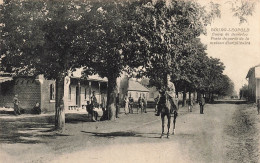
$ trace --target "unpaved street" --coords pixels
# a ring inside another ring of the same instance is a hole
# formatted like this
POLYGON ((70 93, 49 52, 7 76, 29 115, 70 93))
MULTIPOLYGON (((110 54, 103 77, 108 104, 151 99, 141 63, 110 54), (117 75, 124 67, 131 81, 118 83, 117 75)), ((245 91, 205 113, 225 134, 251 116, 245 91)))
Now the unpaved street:
POLYGON ((93 123, 89 122, 71 123, 66 123, 66 131, 63 135, 42 136, 38 139, 42 139, 36 144, 30 144, 18 143, 14 144, 6 143, 1 143, 1 150, 4 151, 1 157, 10 161, 39 162, 118 162, 167 162, 229 162, 260 162, 259 155, 259 146, 260 116, 256 115, 256 109, 250 104, 207 104, 203 115, 199 114, 198 106, 196 106, 193 112, 187 113, 186 108, 181 108, 177 122, 175 135, 171 135, 169 139, 165 137, 160 139, 161 126, 159 117, 155 117, 152 111, 146 114, 135 114, 121 117, 115 121, 109 122, 101 122, 93 123), (26 150, 29 153, 21 153, 26 150))

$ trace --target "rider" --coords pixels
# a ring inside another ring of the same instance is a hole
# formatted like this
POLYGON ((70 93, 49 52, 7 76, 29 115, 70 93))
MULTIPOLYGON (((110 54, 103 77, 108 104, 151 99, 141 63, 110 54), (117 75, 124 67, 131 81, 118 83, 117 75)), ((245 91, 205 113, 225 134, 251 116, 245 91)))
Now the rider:
POLYGON ((159 91, 160 95, 157 105, 157 114, 156 112, 155 116, 159 116, 161 112, 161 109, 164 107, 166 107, 166 99, 167 97, 173 99, 174 96, 172 96, 176 93, 174 93, 175 91, 175 87, 173 83, 171 82, 170 77, 168 74, 167 79, 167 91, 163 89, 162 89, 159 91))

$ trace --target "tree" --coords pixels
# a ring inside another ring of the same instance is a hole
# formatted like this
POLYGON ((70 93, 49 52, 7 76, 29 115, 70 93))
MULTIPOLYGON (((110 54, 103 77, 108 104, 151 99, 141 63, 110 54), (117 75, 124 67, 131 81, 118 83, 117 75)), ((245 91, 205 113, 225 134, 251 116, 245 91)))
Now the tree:
POLYGON ((140 74, 151 78, 150 82, 159 89, 167 87, 167 76, 175 74, 181 76, 180 72, 173 71, 180 68, 180 61, 186 61, 186 52, 192 45, 190 41, 199 36, 205 32, 205 26, 211 21, 212 17, 217 16, 213 13, 210 17, 205 10, 198 3, 189 1, 173 1, 169 2, 161 1, 157 2, 139 2, 140 5, 136 7, 135 12, 137 16, 133 27, 140 43, 139 50, 135 50, 142 55, 137 58, 143 61, 141 68, 140 74))
POLYGON ((91 26, 91 33, 87 33, 83 35, 84 39, 88 41, 89 49, 86 53, 90 54, 90 59, 87 61, 91 64, 85 66, 84 70, 88 72, 84 74, 87 75, 91 70, 91 73, 96 73, 103 77, 107 77, 108 80, 107 107, 109 111, 109 119, 115 119, 115 99, 117 91, 116 80, 120 75, 122 71, 126 69, 131 61, 133 53, 128 53, 128 47, 127 43, 129 38, 126 34, 130 34, 126 28, 130 28, 125 16, 128 10, 128 3, 122 2, 107 2, 101 3, 91 2, 91 7, 88 14, 83 15, 83 19, 91 26))
POLYGON ((244 99, 242 98, 247 99, 249 98, 249 91, 248 86, 249 85, 245 84, 241 87, 243 88, 240 88, 239 95, 240 93, 240 99, 244 99))
POLYGON ((1 5, 1 32, 3 32, 1 46, 3 50, 1 52, 3 66, 13 66, 12 70, 19 74, 28 74, 33 75, 44 74, 45 78, 56 80, 56 89, 55 124, 55 128, 63 131, 65 123, 64 98, 64 79, 69 71, 81 66, 80 64, 81 56, 86 57, 85 49, 87 45, 81 46, 81 40, 80 31, 78 28, 78 21, 81 17, 81 14, 86 11, 86 6, 84 3, 82 8, 78 6, 79 4, 69 1, 58 2, 56 1, 20 1, 5 1, 5 3, 1 5))

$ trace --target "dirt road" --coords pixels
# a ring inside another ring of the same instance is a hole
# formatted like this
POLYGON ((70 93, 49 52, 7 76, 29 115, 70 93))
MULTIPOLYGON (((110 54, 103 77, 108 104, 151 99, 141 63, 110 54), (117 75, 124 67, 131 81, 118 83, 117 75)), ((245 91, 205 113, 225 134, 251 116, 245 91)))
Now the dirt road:
POLYGON ((180 110, 180 116, 178 117, 175 135, 171 135, 169 139, 165 137, 160 139, 161 126, 159 117, 155 117, 153 112, 141 115, 131 115, 122 117, 113 122, 83 123, 71 123, 66 125, 66 133, 62 136, 44 137, 44 142, 36 144, 2 144, 0 149, 4 151, 5 155, 1 155, 9 161, 40 162, 119 162, 133 162, 137 163, 150 162, 162 163, 175 162, 206 162, 260 162, 259 149, 260 116, 256 115, 256 109, 250 105, 242 104, 238 105, 234 104, 207 104, 205 108, 205 114, 201 115, 197 107, 192 113, 187 113, 187 110, 180 110), (26 151, 30 153, 21 153, 21 151, 26 151))

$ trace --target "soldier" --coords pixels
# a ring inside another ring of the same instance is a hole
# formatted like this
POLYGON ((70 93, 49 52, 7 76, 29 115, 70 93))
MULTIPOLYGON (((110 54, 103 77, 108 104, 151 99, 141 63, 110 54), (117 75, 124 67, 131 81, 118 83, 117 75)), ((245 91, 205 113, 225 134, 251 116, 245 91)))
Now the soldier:
POLYGON ((205 100, 203 96, 201 96, 201 98, 199 102, 200 108, 200 114, 204 114, 204 110, 205 100))
POLYGON ((188 112, 192 112, 193 106, 194 103, 192 98, 188 100, 188 112))
POLYGON ((134 101, 132 97, 131 98, 131 93, 129 96, 129 113, 133 114, 133 107, 134 101))
POLYGON ((143 94, 142 103, 143 101, 143 107, 144 113, 147 113, 146 109, 147 107, 147 101, 145 97, 145 94, 143 94))
POLYGON ((92 92, 91 100, 91 104, 93 108, 97 107, 97 98, 95 96, 95 91, 92 92))
POLYGON ((119 115, 120 110, 119 106, 120 108, 119 103, 119 94, 118 92, 116 99, 116 118, 119 118, 118 113, 119 115))
POLYGON ((16 115, 18 115, 16 114, 21 115, 19 105, 20 102, 18 98, 18 94, 16 94, 13 100, 14 106, 14 114, 16 115))

